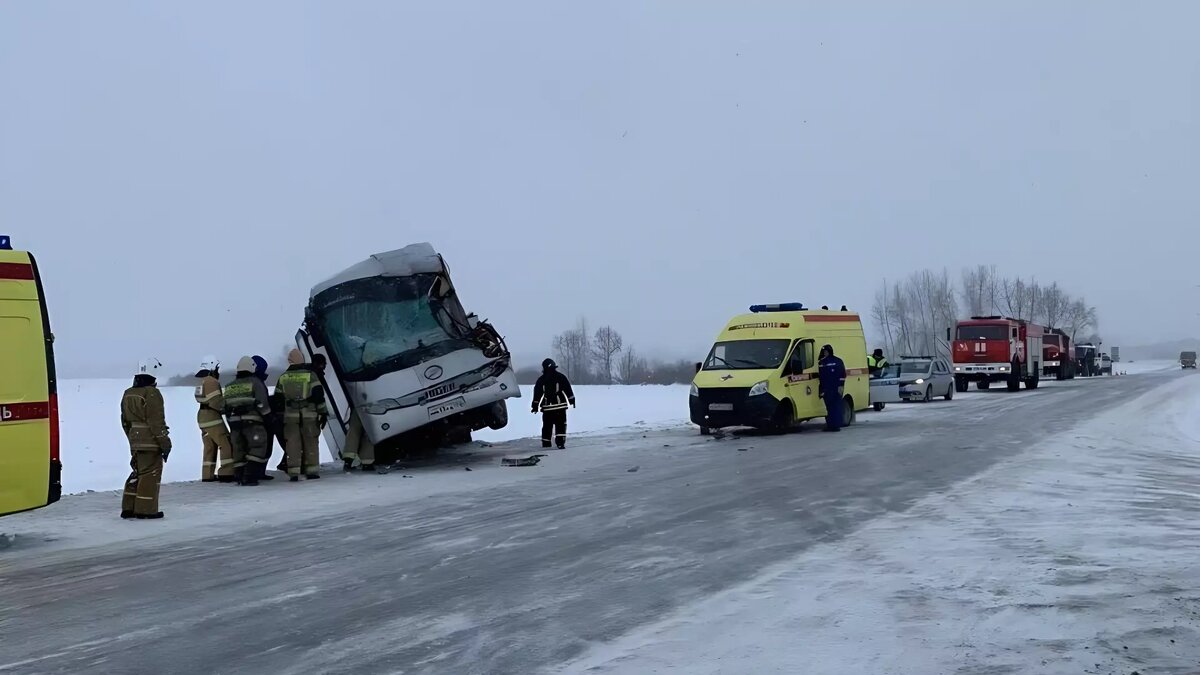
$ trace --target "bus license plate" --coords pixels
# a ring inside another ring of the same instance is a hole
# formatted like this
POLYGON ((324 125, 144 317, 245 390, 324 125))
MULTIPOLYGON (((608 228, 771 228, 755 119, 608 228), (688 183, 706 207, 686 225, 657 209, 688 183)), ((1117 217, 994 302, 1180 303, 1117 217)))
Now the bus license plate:
POLYGON ((733 411, 733 403, 713 403, 709 405, 709 411, 733 411))
POLYGON ((462 408, 465 404, 465 400, 461 397, 429 408, 428 413, 430 417, 434 417, 448 413, 462 408))

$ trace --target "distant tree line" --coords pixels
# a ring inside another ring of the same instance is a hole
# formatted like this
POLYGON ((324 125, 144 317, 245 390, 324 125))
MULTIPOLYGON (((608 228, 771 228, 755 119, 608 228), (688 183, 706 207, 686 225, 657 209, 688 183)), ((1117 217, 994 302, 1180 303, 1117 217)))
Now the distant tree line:
MULTIPOLYGON (((575 384, 657 384, 662 385, 691 383, 695 374, 695 362, 683 358, 673 361, 648 359, 637 352, 633 345, 627 345, 619 332, 611 326, 602 326, 592 331, 588 319, 580 317, 575 327, 554 337, 551 344, 552 354, 560 370, 575 384)), ((533 383, 541 373, 540 363, 517 370, 518 381, 525 384, 533 383)))
POLYGON ((881 347, 891 355, 945 353, 946 328, 953 328, 958 320, 976 316, 1000 315, 1025 320, 1051 328, 1061 329, 1075 340, 1099 341, 1097 310, 1082 297, 1074 297, 1055 282, 1045 285, 1034 279, 1004 277, 998 273, 995 266, 980 265, 963 270, 957 285, 945 269, 939 272, 928 270, 916 271, 904 280, 889 283, 885 280, 875 296, 871 315, 873 326, 883 343, 881 347))
MULTIPOLYGON (((160 386, 194 386, 198 384, 195 375, 199 370, 198 360, 194 368, 186 372, 172 375, 160 381, 160 386)), ((287 355, 296 346, 292 344, 285 344, 280 352, 272 357, 267 357, 269 374, 276 376, 288 368, 287 355)), ((220 374, 220 381, 223 386, 233 382, 236 377, 236 362, 244 355, 239 355, 227 360, 222 358, 219 370, 220 374)), ((270 377, 268 381, 272 385, 275 377, 270 377)))

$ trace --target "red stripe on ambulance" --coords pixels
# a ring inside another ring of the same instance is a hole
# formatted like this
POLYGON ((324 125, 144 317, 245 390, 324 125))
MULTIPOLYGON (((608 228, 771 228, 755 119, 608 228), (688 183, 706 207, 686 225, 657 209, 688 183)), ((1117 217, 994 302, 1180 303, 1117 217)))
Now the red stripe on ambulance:
POLYGON ((8 403, 0 404, 0 424, 12 422, 42 419, 49 419, 51 415, 50 401, 40 402, 8 403))

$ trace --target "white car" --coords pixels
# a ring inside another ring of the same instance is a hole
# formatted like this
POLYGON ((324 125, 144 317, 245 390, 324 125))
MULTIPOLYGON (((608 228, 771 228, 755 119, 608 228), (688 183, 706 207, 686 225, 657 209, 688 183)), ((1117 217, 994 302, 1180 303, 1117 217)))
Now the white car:
POLYGON ((952 400, 954 393, 954 378, 948 363, 944 359, 935 357, 905 357, 900 364, 900 396, 907 401, 917 400, 925 402, 932 401, 934 397, 943 397, 947 400, 952 400))

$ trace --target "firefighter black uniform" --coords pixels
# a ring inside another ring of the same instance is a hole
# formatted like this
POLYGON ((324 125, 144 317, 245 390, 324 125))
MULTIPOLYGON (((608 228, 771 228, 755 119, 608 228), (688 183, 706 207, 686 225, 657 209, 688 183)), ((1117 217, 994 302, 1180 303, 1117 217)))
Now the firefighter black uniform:
POLYGON ((543 412, 542 447, 549 448, 553 442, 560 449, 565 448, 567 428, 567 406, 575 407, 575 397, 570 383, 567 377, 558 371, 555 362, 551 359, 546 359, 543 363, 543 373, 536 382, 533 399, 533 413, 543 412))
POLYGON ((270 435, 265 423, 271 413, 266 386, 254 373, 255 365, 251 357, 242 357, 237 366, 237 379, 225 388, 224 396, 226 413, 229 423, 234 455, 234 477, 240 485, 257 486, 260 480, 266 478, 266 465, 270 450, 270 435))

